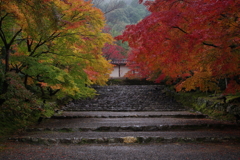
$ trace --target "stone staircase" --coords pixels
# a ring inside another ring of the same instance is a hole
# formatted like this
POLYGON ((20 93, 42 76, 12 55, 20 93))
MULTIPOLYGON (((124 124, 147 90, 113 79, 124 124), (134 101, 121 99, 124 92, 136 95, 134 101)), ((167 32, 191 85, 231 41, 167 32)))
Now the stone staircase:
POLYGON ((193 113, 186 111, 184 107, 177 103, 166 90, 164 86, 152 85, 130 85, 115 86, 95 87, 99 94, 93 99, 77 100, 66 106, 61 114, 53 116, 52 118, 44 120, 41 124, 29 127, 23 135, 17 135, 8 139, 14 141, 32 143, 51 145, 62 144, 121 144, 135 143, 139 144, 156 143, 196 142, 240 142, 240 129, 236 124, 228 122, 223 122, 210 119, 200 113, 193 113))
POLYGON ((164 86, 156 85, 115 85, 113 86, 99 86, 94 88, 97 90, 98 97, 97 95, 94 99, 77 100, 67 106, 64 110, 73 111, 173 111, 186 110, 181 105, 175 102, 171 95, 167 93, 164 86))

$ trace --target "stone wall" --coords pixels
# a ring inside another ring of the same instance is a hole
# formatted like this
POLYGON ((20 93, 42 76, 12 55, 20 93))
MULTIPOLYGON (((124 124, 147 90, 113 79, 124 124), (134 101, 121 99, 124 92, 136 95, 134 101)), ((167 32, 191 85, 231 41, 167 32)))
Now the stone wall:
POLYGON ((201 112, 210 116, 211 117, 219 119, 228 120, 235 120, 236 118, 237 122, 239 122, 240 116, 240 103, 239 98, 235 98, 232 96, 226 96, 226 103, 224 100, 222 95, 214 96, 213 95, 207 96, 208 95, 202 96, 196 96, 195 93, 190 93, 186 94, 182 93, 178 93, 174 92, 174 96, 180 103, 184 104, 186 108, 193 109, 201 112))
POLYGON ((227 114, 231 114, 237 116, 235 115, 240 115, 240 107, 238 102, 234 102, 228 101, 225 104, 223 100, 219 100, 219 98, 218 97, 214 97, 210 99, 209 99, 205 97, 200 97, 198 98, 197 99, 197 103, 199 106, 204 105, 206 108, 219 111, 224 112, 227 114))

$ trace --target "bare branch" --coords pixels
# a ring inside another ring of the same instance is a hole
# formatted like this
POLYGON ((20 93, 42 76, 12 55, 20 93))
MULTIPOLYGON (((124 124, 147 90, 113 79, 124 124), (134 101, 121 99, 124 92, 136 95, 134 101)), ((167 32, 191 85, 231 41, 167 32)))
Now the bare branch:
POLYGON ((183 33, 188 34, 188 33, 179 27, 178 26, 174 26, 171 28, 176 28, 183 32, 183 33))
POLYGON ((216 46, 216 45, 204 42, 203 43, 204 45, 211 46, 217 48, 219 48, 219 46, 216 46))
POLYGON ((109 2, 109 4, 106 10, 107 11, 103 11, 105 15, 113 11, 124 7, 124 3, 121 2, 123 1, 113 1, 109 2))

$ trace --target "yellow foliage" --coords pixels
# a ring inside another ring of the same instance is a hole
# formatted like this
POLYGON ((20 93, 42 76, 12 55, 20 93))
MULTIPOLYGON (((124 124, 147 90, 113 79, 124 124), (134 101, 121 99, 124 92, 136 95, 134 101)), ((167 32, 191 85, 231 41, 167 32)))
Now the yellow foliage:
POLYGON ((66 95, 75 95, 82 92, 86 84, 96 84, 103 85, 107 82, 113 67, 102 55, 102 49, 106 43, 112 43, 113 39, 111 35, 106 33, 103 33, 102 30, 105 26, 104 15, 100 9, 93 7, 93 5, 90 1, 78 0, 69 0, 65 1, 57 0, 50 0, 46 1, 36 0, 30 0, 14 1, 3 0, 1 4, 2 9, 7 13, 11 13, 14 22, 11 22, 15 25, 13 28, 21 31, 20 38, 26 40, 16 45, 14 49, 15 53, 11 55, 11 64, 20 68, 23 73, 34 78, 28 78, 28 85, 40 84, 43 89, 50 88, 54 90, 61 89, 59 94, 66 95), (38 82, 38 76, 41 75, 41 82, 38 82), (31 69, 32 65, 36 68, 31 69), (38 65, 40 69, 38 71, 38 65))
POLYGON ((136 143, 137 142, 137 138, 136 137, 132 137, 128 136, 129 137, 124 137, 122 138, 124 143, 136 143))
POLYGON ((62 85, 61 84, 57 84, 53 86, 50 86, 50 88, 54 90, 61 89, 62 85))
POLYGON ((209 71, 201 71, 203 70, 201 67, 200 71, 201 70, 200 72, 195 72, 193 76, 188 78, 182 82, 177 85, 176 87, 176 91, 181 91, 181 90, 185 91, 189 91, 199 89, 204 92, 207 91, 219 91, 219 87, 218 87, 216 79, 213 78, 211 72, 209 71))
POLYGON ((34 81, 30 76, 27 80, 27 85, 31 85, 34 84, 34 81))
POLYGON ((86 69, 85 71, 88 75, 89 80, 90 84, 92 84, 105 85, 109 78, 109 76, 111 73, 113 69, 113 65, 108 61, 101 55, 97 55, 99 56, 93 61, 90 61, 89 65, 86 69))

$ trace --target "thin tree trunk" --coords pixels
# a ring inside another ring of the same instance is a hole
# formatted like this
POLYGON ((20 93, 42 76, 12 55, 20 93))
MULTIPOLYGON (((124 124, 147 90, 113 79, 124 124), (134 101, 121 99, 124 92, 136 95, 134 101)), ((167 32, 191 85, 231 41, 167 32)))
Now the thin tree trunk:
POLYGON ((9 61, 10 53, 9 48, 7 51, 6 49, 5 62, 5 73, 9 72, 9 61))
POLYGON ((228 83, 227 78, 225 78, 225 83, 227 89, 228 83))

